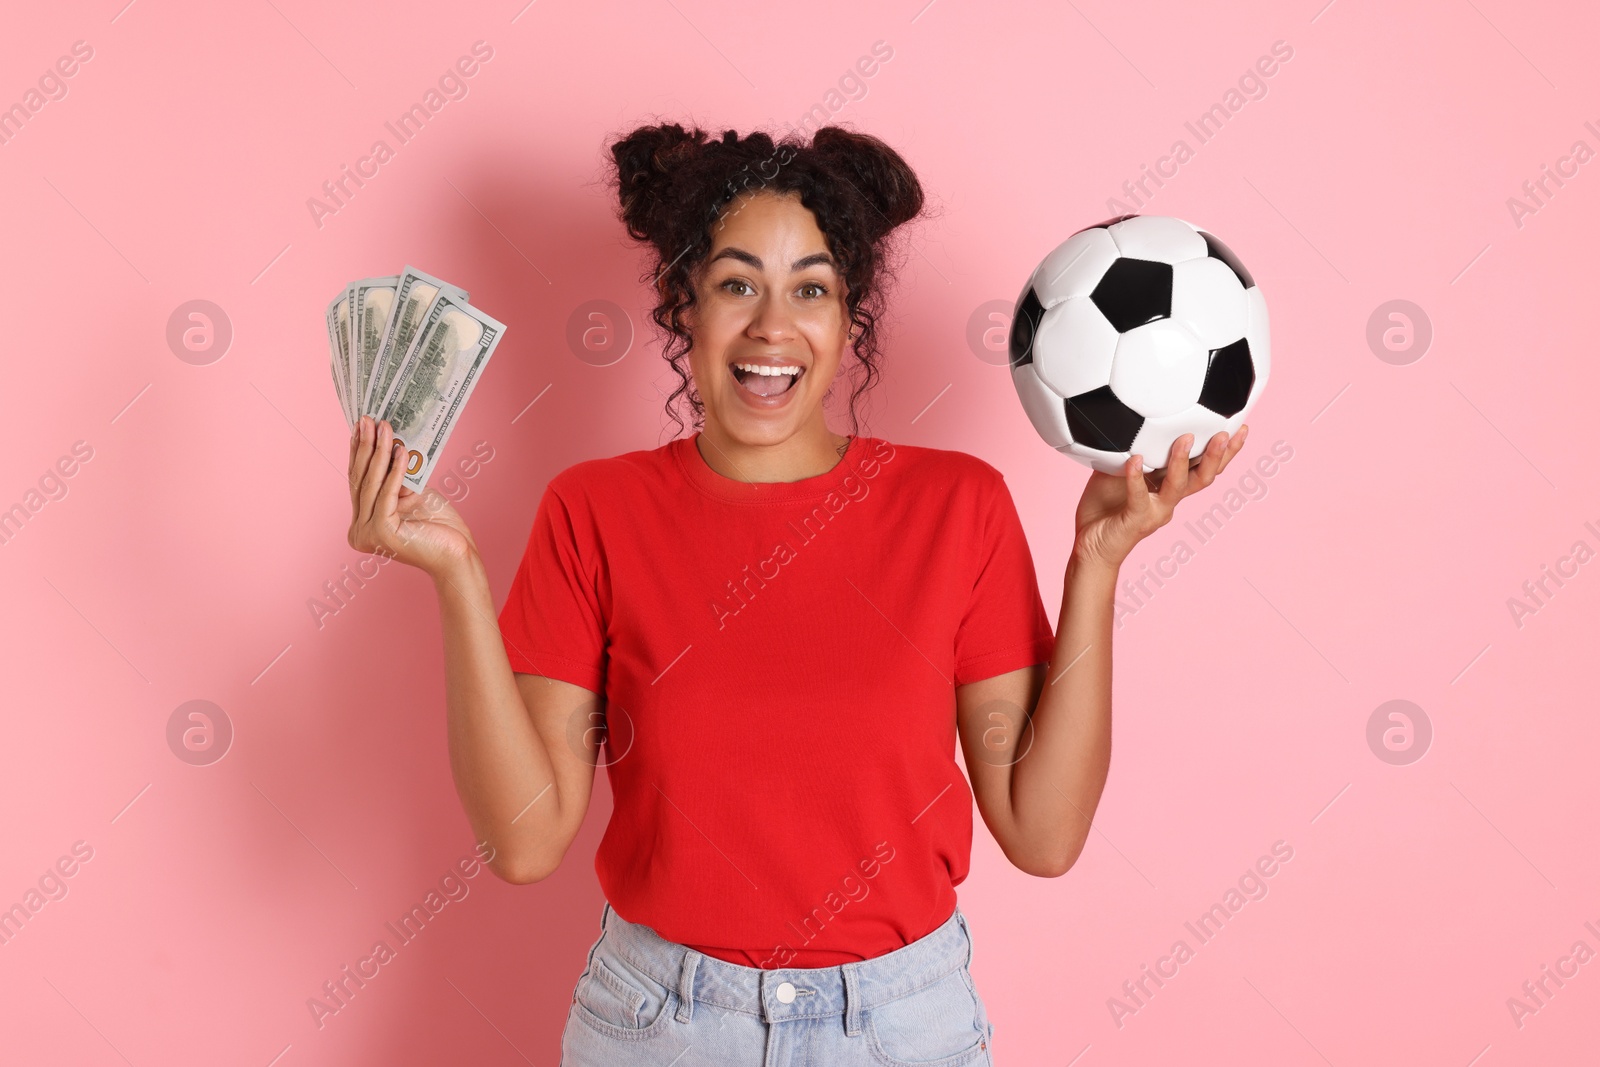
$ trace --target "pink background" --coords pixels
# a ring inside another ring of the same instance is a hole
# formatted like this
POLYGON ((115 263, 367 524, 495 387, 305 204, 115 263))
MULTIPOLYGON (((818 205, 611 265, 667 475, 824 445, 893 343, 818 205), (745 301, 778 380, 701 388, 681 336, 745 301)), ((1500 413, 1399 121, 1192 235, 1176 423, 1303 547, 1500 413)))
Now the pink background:
POLYGON ((968 319, 987 301, 1012 299, 1035 262, 1170 147, 1277 40, 1294 54, 1142 210, 1188 218, 1221 234, 1258 277, 1272 309, 1275 367, 1236 465, 1134 553, 1123 573, 1136 579, 1184 537, 1196 553, 1116 632, 1116 756, 1090 844, 1068 876, 1042 881, 1010 868, 981 825, 961 895, 1000 1063, 1553 1064, 1591 1059, 1600 1036, 1600 961, 1590 961, 1519 1028, 1506 1001, 1600 924, 1594 654, 1600 565, 1590 561, 1519 627, 1507 603, 1580 540, 1600 549, 1600 478, 1594 462, 1594 249, 1600 162, 1590 162, 1519 228, 1505 202, 1600 124, 1596 10, 1580 3, 1017 4, 821 3, 771 9, 704 0, 629 5, 206 3, 192 0, 99 0, 12 10, 0 43, 0 105, 17 100, 79 39, 94 55, 0 152, 8 303, 0 509, 19 503, 79 440, 94 454, 0 551, 3 604, 0 907, 18 901, 77 840, 94 855, 0 952, 0 1060, 44 1064, 549 1064, 603 904, 590 861, 611 806, 603 777, 584 831, 555 877, 520 888, 484 875, 320 1030, 305 1005, 473 846, 447 767, 438 615, 426 577, 389 566, 319 628, 307 604, 348 564, 344 426, 328 374, 322 309, 339 284, 413 264, 459 284, 510 328, 444 462, 486 441, 495 458, 455 488, 502 599, 546 479, 571 463, 666 441, 661 400, 672 384, 643 315, 642 262, 615 220, 600 168, 605 137, 656 117, 749 128, 798 121, 878 39, 894 53, 837 116, 904 152, 942 212, 912 234, 881 383, 864 433, 977 454, 1004 470, 1027 527, 1053 619, 1086 469, 1050 451, 1028 426, 1005 372, 967 347, 968 319), (495 54, 428 126, 319 229, 305 204, 479 39, 495 54), (1119 1028, 1107 1004, 1280 839, 1295 851, 1254 900, 1119 1028), (623 306, 640 332, 629 355, 604 368, 578 358, 564 339, 572 310, 597 298, 623 306), (1368 316, 1392 298, 1416 302, 1433 322, 1432 348, 1408 366, 1380 361, 1365 341, 1368 316), (232 347, 208 366, 181 362, 165 342, 168 316, 193 299, 214 300, 232 321, 232 347), (194 698, 220 705, 236 733, 222 761, 191 767, 167 747, 167 719, 194 698), (1391 766, 1367 746, 1367 719, 1392 698, 1420 705, 1435 734, 1419 762, 1391 766), (1206 545, 1183 529, 1281 440, 1293 453, 1206 545))

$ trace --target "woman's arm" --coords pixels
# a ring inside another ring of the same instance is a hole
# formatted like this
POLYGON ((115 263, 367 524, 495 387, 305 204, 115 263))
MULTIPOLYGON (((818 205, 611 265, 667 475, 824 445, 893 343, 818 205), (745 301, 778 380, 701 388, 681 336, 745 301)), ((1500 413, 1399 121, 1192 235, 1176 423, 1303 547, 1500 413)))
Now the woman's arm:
POLYGON ((501 878, 514 883, 537 882, 555 871, 584 821, 591 794, 600 736, 597 694, 573 684, 536 675, 513 673, 500 634, 485 569, 475 553, 456 568, 435 574, 445 649, 448 742, 453 780, 478 840, 488 840, 497 852, 490 865, 501 878))
POLYGON ((1108 774, 1111 745, 1111 645, 1116 568, 1094 561, 1084 561, 1075 554, 1067 568, 1052 661, 956 687, 958 722, 969 775, 981 816, 1009 860, 1022 871, 1041 877, 1056 877, 1069 870, 1082 850, 1108 774))
POLYGON ((352 521, 347 540, 354 549, 388 556, 429 573, 438 594, 446 664, 447 730, 453 778, 477 840, 488 842, 494 851, 487 865, 504 880, 520 883, 540 880, 555 870, 580 828, 588 807, 598 749, 598 730, 589 727, 598 702, 595 693, 566 682, 512 672, 501 636, 487 575, 468 528, 450 503, 433 489, 417 494, 402 486, 403 470, 390 427, 363 415, 352 436, 349 473, 352 498, 352 521))
POLYGON ((956 688, 958 727, 975 798, 984 821, 1011 862, 1028 873, 1050 878, 1067 872, 1081 853, 1108 775, 1111 745, 1112 640, 1115 584, 1121 564, 1136 543, 1170 521, 1178 500, 1209 485, 1243 445, 1248 426, 1232 436, 1220 432, 1213 437, 1194 470, 1187 459, 1192 434, 1174 441, 1158 492, 1151 490, 1139 456, 1131 456, 1121 475, 1092 474, 1076 513, 1077 537, 1066 571, 1055 649, 1049 665, 1037 665, 956 688))

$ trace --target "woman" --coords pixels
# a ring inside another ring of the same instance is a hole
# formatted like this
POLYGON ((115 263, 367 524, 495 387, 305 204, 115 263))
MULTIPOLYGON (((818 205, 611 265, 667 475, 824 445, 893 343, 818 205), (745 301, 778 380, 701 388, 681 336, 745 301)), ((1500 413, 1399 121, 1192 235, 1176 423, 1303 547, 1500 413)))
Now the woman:
POLYGON ((1109 769, 1112 597, 1120 561, 1233 458, 1245 436, 1218 433, 1192 471, 1187 436, 1174 444, 1158 492, 1135 455, 1120 476, 1092 474, 1079 505, 1057 634, 1052 635, 1017 512, 999 470, 967 454, 832 432, 822 406, 850 352, 857 378, 850 409, 878 374, 877 323, 890 234, 923 211, 922 188, 902 158, 878 139, 827 126, 805 142, 644 126, 610 145, 623 222, 650 247, 668 358, 699 431, 660 448, 578 463, 550 479, 498 625, 487 575, 466 525, 447 501, 402 489, 389 426, 362 419, 351 442, 352 547, 391 555, 433 576, 443 617, 452 773, 474 831, 495 848, 491 868, 506 881, 529 883, 553 873, 584 821, 602 740, 616 805, 595 862, 607 903, 563 1032, 563 1064, 989 1064, 992 1028, 969 971, 972 943, 953 888, 967 876, 974 796, 986 826, 1018 869, 1046 878, 1065 873, 1081 851, 1109 769), (959 733, 971 786, 953 761, 959 733))

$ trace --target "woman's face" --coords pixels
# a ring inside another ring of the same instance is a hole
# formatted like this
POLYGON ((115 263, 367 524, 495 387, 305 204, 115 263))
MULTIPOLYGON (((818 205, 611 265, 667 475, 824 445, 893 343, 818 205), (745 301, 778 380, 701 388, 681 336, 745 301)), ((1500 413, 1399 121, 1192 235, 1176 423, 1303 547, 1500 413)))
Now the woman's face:
POLYGON ((799 193, 779 194, 763 191, 732 201, 713 231, 712 247, 695 283, 697 305, 686 312, 693 338, 689 359, 696 389, 704 405, 706 426, 739 443, 753 446, 780 443, 808 426, 826 433, 821 403, 841 363, 849 329, 843 283, 812 213, 800 203, 799 193), (800 369, 796 373, 766 375, 738 370, 737 365, 800 369))

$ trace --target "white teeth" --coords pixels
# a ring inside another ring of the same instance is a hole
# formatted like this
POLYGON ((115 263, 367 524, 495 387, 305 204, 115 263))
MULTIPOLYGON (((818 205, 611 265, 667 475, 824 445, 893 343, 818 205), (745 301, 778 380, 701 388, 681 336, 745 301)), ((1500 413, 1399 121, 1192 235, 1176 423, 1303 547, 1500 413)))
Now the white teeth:
POLYGON ((736 364, 732 365, 738 370, 770 376, 780 374, 798 375, 803 368, 796 366, 789 366, 777 367, 753 364, 736 364))

